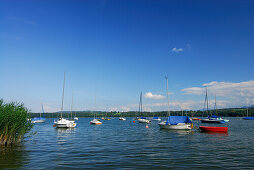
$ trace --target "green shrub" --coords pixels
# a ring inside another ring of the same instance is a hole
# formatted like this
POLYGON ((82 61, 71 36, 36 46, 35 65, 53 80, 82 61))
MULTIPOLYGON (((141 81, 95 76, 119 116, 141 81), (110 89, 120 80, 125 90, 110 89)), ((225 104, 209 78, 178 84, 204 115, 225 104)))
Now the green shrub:
POLYGON ((33 125, 32 124, 30 120, 28 120, 28 109, 21 103, 22 104, 15 102, 8 103, 4 103, 3 99, 0 99, 0 145, 12 145, 16 143, 21 141, 24 135, 30 131, 33 125))

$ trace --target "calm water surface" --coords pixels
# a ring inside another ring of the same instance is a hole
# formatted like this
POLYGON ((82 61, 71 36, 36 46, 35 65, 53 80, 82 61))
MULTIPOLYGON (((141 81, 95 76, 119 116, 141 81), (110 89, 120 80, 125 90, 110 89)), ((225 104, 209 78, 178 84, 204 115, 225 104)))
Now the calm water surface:
POLYGON ((1 148, 0 156, 0 168, 21 169, 82 169, 95 168, 100 169, 104 168, 111 169, 157 169, 170 168, 181 169, 185 168, 202 169, 254 169, 254 121, 241 120, 240 118, 229 118, 230 122, 221 126, 229 126, 229 134, 214 134, 200 133, 197 127, 204 124, 194 121, 194 129, 191 131, 178 131, 160 130, 156 120, 149 125, 149 128, 145 128, 145 124, 133 123, 131 117, 124 121, 120 121, 116 118, 108 121, 104 120, 102 125, 95 126, 89 124, 90 118, 80 118, 77 122, 77 127, 74 129, 57 129, 53 128, 53 119, 47 119, 46 123, 40 124, 35 124, 33 130, 36 134, 28 138, 19 146, 5 149, 1 148))

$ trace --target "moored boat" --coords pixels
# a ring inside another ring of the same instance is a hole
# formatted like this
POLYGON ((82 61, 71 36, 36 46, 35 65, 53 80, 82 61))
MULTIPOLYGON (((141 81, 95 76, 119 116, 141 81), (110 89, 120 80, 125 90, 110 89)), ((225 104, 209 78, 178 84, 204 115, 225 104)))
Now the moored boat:
POLYGON ((119 117, 119 120, 125 120, 127 119, 123 117, 119 117))
POLYGON ((96 119, 92 119, 94 120, 90 121, 90 124, 97 125, 101 125, 103 123, 96 119))
POLYGON ((142 117, 138 119, 139 123, 151 123, 151 120, 150 120, 145 117, 142 117))
POLYGON ((60 128, 72 128, 76 127, 76 122, 75 124, 74 120, 70 120, 64 119, 62 115, 63 111, 63 107, 64 95, 65 79, 65 72, 64 74, 64 78, 63 89, 62 98, 61 113, 61 117, 56 121, 54 121, 54 123, 53 127, 60 128))
POLYGON ((156 121, 160 121, 162 120, 158 117, 153 117, 152 121, 153 120, 156 121))
POLYGON ((203 126, 199 126, 199 129, 204 132, 211 132, 224 133, 228 132, 228 127, 213 127, 203 126))
POLYGON ((245 117, 242 119, 247 120, 254 120, 254 117, 245 117))
POLYGON ((190 120, 188 116, 169 116, 167 120, 167 121, 160 122, 159 125, 161 129, 165 129, 180 130, 191 130, 193 127, 192 121, 190 120))

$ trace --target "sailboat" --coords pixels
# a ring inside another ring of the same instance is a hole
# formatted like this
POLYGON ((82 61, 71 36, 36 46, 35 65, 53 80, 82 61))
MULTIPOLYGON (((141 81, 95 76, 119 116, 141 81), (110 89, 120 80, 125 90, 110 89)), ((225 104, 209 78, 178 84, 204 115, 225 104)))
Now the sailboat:
MULTIPOLYGON (((95 125, 101 125, 103 123, 101 121, 96 118, 96 113, 94 111, 94 118, 91 122, 90 120, 90 124, 95 125)), ((95 99, 95 106, 96 104, 96 97, 95 99)))
POLYGON ((166 80, 167 86, 166 84, 167 90, 167 99, 168 111, 168 115, 169 115, 167 120, 159 123, 158 125, 159 125, 161 129, 165 129, 178 130, 189 130, 193 128, 193 126, 192 122, 188 116, 172 116, 170 115, 169 104, 168 87, 168 78, 166 75, 166 80))
MULTIPOLYGON (((138 119, 139 123, 151 123, 151 120, 150 120, 145 117, 141 117, 138 119)), ((141 116, 142 113, 142 91, 140 94, 140 99, 139 108, 139 112, 141 116)))
POLYGON ((72 119, 72 115, 73 105, 73 92, 72 94, 72 99, 71 110, 71 114, 70 112, 71 116, 71 119, 69 120, 74 120, 74 121, 79 119, 78 118, 76 115, 76 112, 74 118, 72 119))
POLYGON ((254 117, 249 117, 248 114, 248 106, 246 110, 247 112, 247 116, 242 119, 244 120, 254 120, 254 117))
POLYGON ((94 111, 94 118, 91 122, 90 120, 90 124, 95 125, 101 125, 102 123, 100 120, 96 119, 95 113, 96 114, 94 111))
MULTIPOLYGON (((221 117, 217 116, 217 110, 216 99, 216 95, 215 98, 215 109, 216 115, 207 116, 209 117, 205 119, 203 119, 199 120, 203 123, 218 123, 222 124, 227 122, 230 120, 222 119, 221 117)), ((208 113, 208 98, 207 87, 206 90, 205 103, 207 107, 207 115, 208 113)))
MULTIPOLYGON (((36 117, 31 119, 31 123, 43 123, 47 120, 45 118, 41 116, 41 112, 40 114, 40 117, 36 117)), ((42 106, 42 110, 43 114, 44 114, 43 104, 42 106)))
POLYGON ((56 121, 54 121, 54 125, 53 126, 57 128, 73 128, 77 125, 76 124, 73 120, 68 120, 64 118, 63 117, 62 115, 63 111, 63 107, 64 95, 65 79, 65 72, 64 74, 64 78, 63 89, 62 98, 61 113, 61 117, 56 121))

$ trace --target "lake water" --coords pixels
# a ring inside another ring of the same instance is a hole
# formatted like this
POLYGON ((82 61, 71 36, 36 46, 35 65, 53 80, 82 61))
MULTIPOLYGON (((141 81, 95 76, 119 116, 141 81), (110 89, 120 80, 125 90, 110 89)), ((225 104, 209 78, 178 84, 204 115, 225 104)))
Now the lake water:
MULTIPOLYGON (((133 123, 133 119, 128 117, 126 121, 120 121, 116 118, 108 121, 104 120, 102 125, 89 125, 90 118, 80 118, 77 122, 77 127, 74 129, 55 129, 53 126, 53 119, 47 119, 46 123, 40 124, 35 124, 33 130, 36 134, 28 138, 19 146, 9 148, 1 149, 0 156, 0 168, 21 169, 86 169, 90 168, 95 169, 101 169, 105 168, 110 169, 157 169, 170 168, 181 169, 185 168, 202 169, 254 169, 254 121, 241 120, 240 118, 229 118, 230 122, 220 126, 226 126, 230 128, 228 134, 214 134, 200 133, 197 126, 204 125, 194 120, 194 129, 191 131, 181 131, 159 130, 158 122, 154 121, 149 126, 149 128, 145 128, 145 124, 133 123)), ((219 126, 216 124, 209 124, 209 126, 219 126)))

